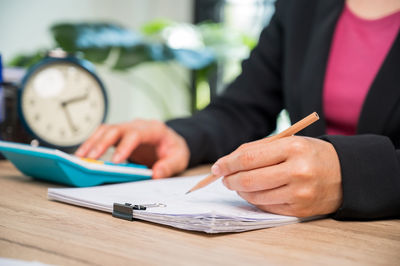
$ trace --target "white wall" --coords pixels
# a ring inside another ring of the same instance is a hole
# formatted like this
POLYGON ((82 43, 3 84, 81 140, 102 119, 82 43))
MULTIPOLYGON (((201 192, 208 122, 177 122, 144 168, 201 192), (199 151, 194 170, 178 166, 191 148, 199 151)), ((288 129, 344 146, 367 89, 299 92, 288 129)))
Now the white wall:
POLYGON ((134 29, 154 18, 168 18, 180 22, 191 22, 192 16, 192 0, 0 0, 0 49, 6 61, 17 53, 23 51, 31 51, 41 47, 47 47, 52 44, 48 30, 51 25, 57 22, 74 21, 72 22, 85 21, 107 21, 120 23, 125 26, 134 29))
MULTIPOLYGON (((192 0, 186 0, 0 0, 0 52, 5 63, 18 53, 35 51, 41 48, 48 48, 53 46, 52 40, 49 29, 52 24, 59 22, 103 21, 110 22, 115 22, 132 29, 137 29, 143 24, 155 18, 166 18, 180 22, 192 22, 192 0)), ((181 116, 189 113, 189 95, 178 78, 175 83, 173 78, 166 81, 163 75, 171 70, 164 66, 154 65, 144 65, 124 73, 120 72, 113 72, 104 67, 97 66, 98 71, 108 90, 111 101, 108 121, 114 123, 129 120, 136 117, 165 119, 166 115, 159 103, 147 92, 148 88, 136 80, 138 75, 151 83, 152 87, 157 89, 160 96, 167 104, 171 116, 181 116)), ((172 72, 179 72, 179 76, 188 79, 188 72, 178 66, 174 66, 172 72)))

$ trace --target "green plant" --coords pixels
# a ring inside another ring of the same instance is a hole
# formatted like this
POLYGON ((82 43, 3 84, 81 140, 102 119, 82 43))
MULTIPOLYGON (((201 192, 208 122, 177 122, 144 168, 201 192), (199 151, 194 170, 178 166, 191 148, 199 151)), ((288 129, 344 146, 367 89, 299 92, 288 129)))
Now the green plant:
MULTIPOLYGON (((146 62, 163 62, 168 63, 175 60, 184 67, 195 72, 195 86, 207 91, 207 82, 209 74, 215 68, 216 64, 223 64, 229 59, 235 58, 239 60, 246 56, 257 42, 248 36, 235 30, 226 28, 223 24, 206 22, 196 25, 175 22, 167 20, 158 19, 145 24, 141 27, 140 31, 133 31, 112 23, 62 23, 51 26, 51 32, 55 42, 55 47, 59 47, 70 53, 80 54, 89 61, 98 64, 106 64, 115 70, 121 71, 126 70, 146 62)), ((21 55, 14 58, 8 65, 28 67, 34 64, 45 56, 45 52, 40 51, 30 55, 21 55)), ((203 108, 209 101, 209 96, 203 92, 203 96, 197 98, 196 108, 203 108)), ((186 82, 188 89, 192 86, 186 82)))

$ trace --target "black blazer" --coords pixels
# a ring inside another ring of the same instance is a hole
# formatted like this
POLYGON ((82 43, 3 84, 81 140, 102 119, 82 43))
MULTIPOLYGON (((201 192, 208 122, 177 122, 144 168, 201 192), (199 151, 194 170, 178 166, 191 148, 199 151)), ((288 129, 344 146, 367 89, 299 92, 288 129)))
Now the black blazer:
POLYGON ((362 109, 355 136, 325 136, 325 121, 322 106, 322 91, 327 62, 335 26, 344 6, 344 0, 286 0, 276 2, 276 11, 269 25, 261 34, 258 46, 253 50, 248 60, 243 62, 242 73, 227 89, 222 95, 214 100, 207 108, 190 118, 173 120, 166 123, 186 139, 191 152, 190 165, 214 161, 237 148, 240 144, 264 137, 275 129, 276 117, 283 108, 288 110, 291 119, 294 123, 314 111, 320 114, 322 120, 303 130, 300 134, 323 139, 332 143, 337 151, 341 165, 343 193, 343 204, 333 216, 337 219, 370 219, 394 217, 400 217, 400 34, 396 39, 370 88, 362 109))

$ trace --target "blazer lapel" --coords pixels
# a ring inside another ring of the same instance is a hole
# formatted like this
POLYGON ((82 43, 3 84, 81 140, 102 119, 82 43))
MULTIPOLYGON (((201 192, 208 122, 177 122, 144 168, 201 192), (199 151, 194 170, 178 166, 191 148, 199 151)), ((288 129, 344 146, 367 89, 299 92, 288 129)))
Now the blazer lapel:
POLYGON ((357 133, 369 133, 382 134, 386 123, 391 116, 391 113, 400 100, 400 33, 399 33, 392 46, 377 75, 372 84, 368 93, 361 112, 357 129, 357 133))
POLYGON ((322 96, 323 86, 328 58, 335 28, 336 28, 337 21, 343 9, 344 1, 332 0, 324 0, 319 3, 313 25, 313 30, 309 48, 306 52, 305 63, 302 72, 302 78, 300 82, 301 104, 302 115, 303 117, 315 111, 317 111, 320 116, 320 121, 303 130, 303 135, 316 136, 324 134, 326 125, 322 107, 322 96))

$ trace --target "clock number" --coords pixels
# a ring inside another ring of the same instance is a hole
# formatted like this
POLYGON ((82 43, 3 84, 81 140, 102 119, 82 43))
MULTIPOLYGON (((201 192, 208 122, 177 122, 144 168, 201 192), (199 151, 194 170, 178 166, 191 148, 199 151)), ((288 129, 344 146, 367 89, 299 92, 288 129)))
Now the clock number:
POLYGON ((65 129, 60 129, 60 131, 59 132, 61 137, 65 137, 65 132, 66 134, 65 129))
POLYGON ((40 118, 40 114, 35 114, 34 116, 34 120, 38 122, 39 121, 41 117, 40 118))

